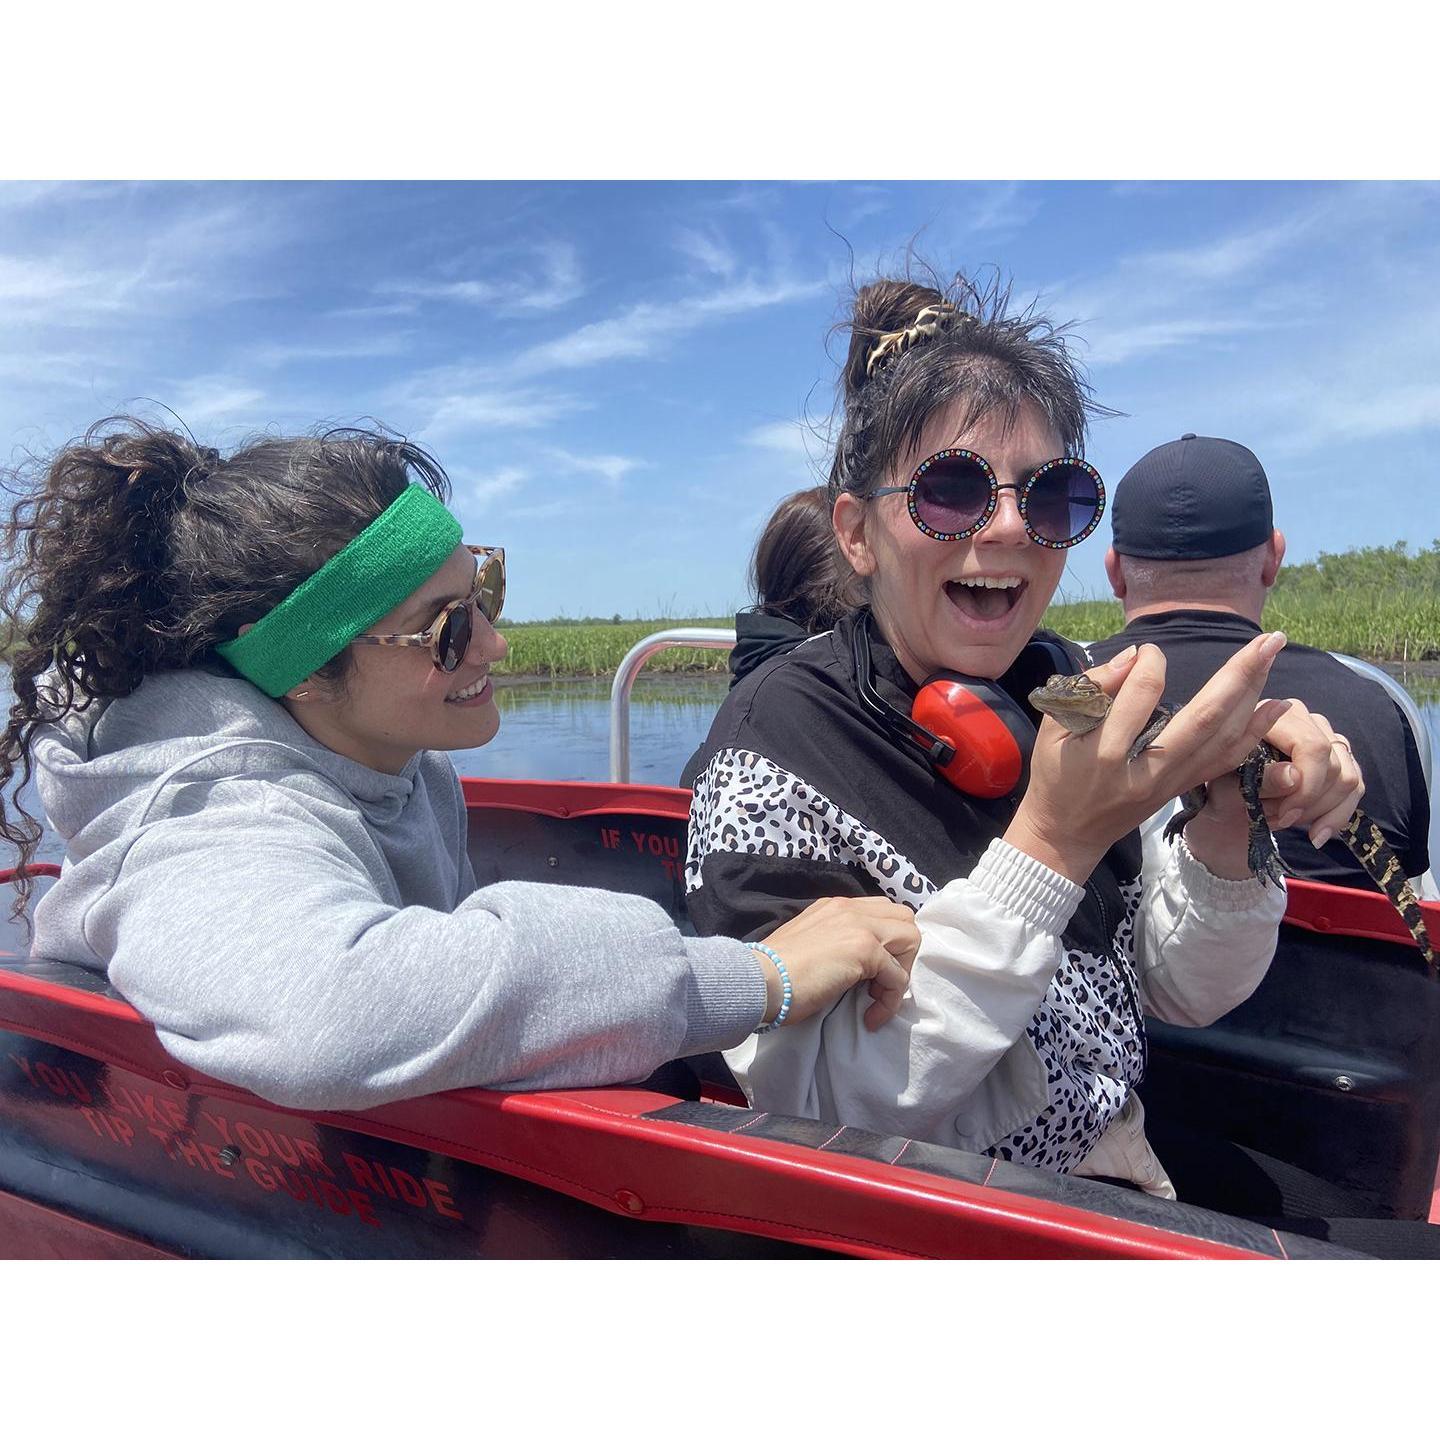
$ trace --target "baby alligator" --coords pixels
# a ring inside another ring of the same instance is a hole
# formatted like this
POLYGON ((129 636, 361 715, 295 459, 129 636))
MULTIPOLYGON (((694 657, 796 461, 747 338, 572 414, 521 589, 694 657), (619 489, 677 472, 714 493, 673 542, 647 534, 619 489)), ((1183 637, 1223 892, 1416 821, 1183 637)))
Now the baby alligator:
MULTIPOLYGON (((1378 887, 1388 897, 1416 941, 1433 976, 1440 979, 1440 961, 1430 941, 1418 901, 1396 855, 1372 819, 1357 809, 1338 835, 1378 887)), ((1259 791, 1267 765, 1284 756, 1262 741, 1237 770, 1249 822, 1248 864, 1252 874, 1263 883, 1279 884, 1286 872, 1264 814, 1259 791)), ((1044 685, 1030 692, 1029 699, 1035 709, 1054 718, 1073 734, 1086 734, 1104 721, 1112 699, 1087 675, 1053 675, 1044 685)), ((1207 796, 1203 785, 1187 792, 1177 813, 1164 827, 1165 839, 1172 841, 1202 809, 1207 796)), ((1159 705, 1127 753, 1132 761, 1155 740, 1177 711, 1176 706, 1159 705)))

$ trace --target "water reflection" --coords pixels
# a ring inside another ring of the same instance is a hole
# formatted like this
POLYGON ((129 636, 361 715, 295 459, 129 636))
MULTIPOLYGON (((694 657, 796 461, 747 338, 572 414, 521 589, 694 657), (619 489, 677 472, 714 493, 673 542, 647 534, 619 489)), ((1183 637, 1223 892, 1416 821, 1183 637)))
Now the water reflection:
MULTIPOLYGON (((454 753, 460 774, 493 778, 530 778, 560 780, 604 780, 609 774, 609 681, 603 678, 510 685, 496 692, 503 723, 494 741, 480 749, 454 753)), ((638 783, 675 785, 685 763, 704 738, 727 689, 726 676, 679 677, 642 675, 637 681, 631 700, 631 779, 638 783)), ((1436 761, 1440 763, 1440 674, 1411 671, 1398 676, 1420 705, 1436 761)), ((1434 861, 1440 861, 1440 806, 1432 806, 1430 849, 1434 861)), ((48 832, 36 858, 59 862, 64 847, 48 832)))
MULTIPOLYGON (((609 679, 589 679, 512 685, 496 691, 502 721, 498 736, 482 749, 457 752, 453 757, 460 774, 496 778, 531 778, 555 780, 604 780, 609 775, 609 679)), ((640 676, 631 695, 631 780, 637 783, 675 785, 685 763, 704 738, 728 687, 726 676, 640 676)))
MULTIPOLYGON (((580 680, 513 686, 496 692, 503 719, 497 738, 483 749, 455 754, 460 774, 498 778, 606 779, 609 772, 609 680, 580 680)), ((670 677, 642 675, 637 681, 631 700, 631 780, 640 783, 675 785, 685 763, 704 738, 728 687, 726 676, 670 677)), ((1424 674, 1413 669, 1396 675, 1417 701, 1429 735, 1432 754, 1440 776, 1440 672, 1429 666, 1424 674)), ((1440 861, 1440 804, 1432 805, 1430 841, 1432 864, 1440 861)))

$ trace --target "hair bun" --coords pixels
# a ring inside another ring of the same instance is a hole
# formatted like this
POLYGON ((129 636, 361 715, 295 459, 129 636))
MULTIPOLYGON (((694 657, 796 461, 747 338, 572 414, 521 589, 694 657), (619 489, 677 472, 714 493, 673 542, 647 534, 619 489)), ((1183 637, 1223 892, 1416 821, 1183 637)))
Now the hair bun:
POLYGON ((877 342, 885 335, 906 330, 915 323, 922 311, 946 303, 940 290, 907 280, 882 279, 862 287, 855 297, 850 325, 851 337, 843 374, 844 393, 847 404, 865 387, 871 377, 869 361, 877 342))
POLYGON ((123 473, 123 489, 136 502, 152 512, 155 506, 178 508, 186 498, 185 483, 212 470, 221 462, 218 450, 197 445, 187 437, 177 433, 146 428, 136 432, 112 434, 105 437, 99 449, 104 461, 113 471, 123 473))
POLYGON ((976 323, 974 318, 951 303, 943 301, 922 309, 908 327, 885 333, 871 347, 866 362, 866 377, 873 377, 876 372, 900 357, 911 346, 964 322, 976 323))

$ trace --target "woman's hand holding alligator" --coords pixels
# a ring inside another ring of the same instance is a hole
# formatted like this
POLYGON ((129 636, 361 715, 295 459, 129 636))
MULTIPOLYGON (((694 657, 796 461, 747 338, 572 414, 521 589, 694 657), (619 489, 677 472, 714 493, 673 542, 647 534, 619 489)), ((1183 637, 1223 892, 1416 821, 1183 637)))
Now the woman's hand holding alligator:
POLYGON ((1278 828, 1303 823, 1319 845, 1352 813, 1363 791, 1358 766, 1325 722, 1296 701, 1259 699, 1273 660, 1286 643, 1283 634, 1261 635, 1235 655, 1168 724, 1154 744, 1131 759, 1133 747, 1151 720, 1165 690, 1164 654, 1149 644, 1123 653, 1088 674, 1113 702, 1104 723, 1085 735, 1073 735, 1050 717, 1041 726, 1032 759, 1030 784, 1005 838, 1011 844, 1081 884, 1108 847, 1179 794, 1200 785, 1210 785, 1213 800, 1185 832, 1192 851, 1214 873, 1235 878, 1247 876, 1245 811, 1233 773, 1263 740, 1290 758, 1268 768, 1261 794, 1269 817, 1278 828))
MULTIPOLYGON (((1315 848, 1320 848, 1346 823, 1366 790, 1358 763, 1323 715, 1310 711, 1297 699, 1290 706, 1263 737, 1271 747, 1290 758, 1267 766, 1260 792, 1266 819, 1272 831, 1298 826, 1306 829, 1315 848)), ((1237 776, 1223 773, 1208 782, 1205 808, 1186 827, 1185 836, 1192 853, 1216 875, 1241 880, 1250 874, 1247 856, 1248 817, 1237 776)))

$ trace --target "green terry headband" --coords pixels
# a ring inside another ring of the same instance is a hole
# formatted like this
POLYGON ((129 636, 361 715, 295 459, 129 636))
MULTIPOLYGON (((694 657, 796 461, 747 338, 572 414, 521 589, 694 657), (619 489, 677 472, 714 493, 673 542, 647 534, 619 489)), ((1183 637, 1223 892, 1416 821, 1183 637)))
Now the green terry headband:
POLYGON ((274 699, 316 671, 428 579, 444 564, 461 540, 462 527, 438 499, 421 486, 412 484, 357 536, 243 635, 215 647, 231 666, 274 699))

